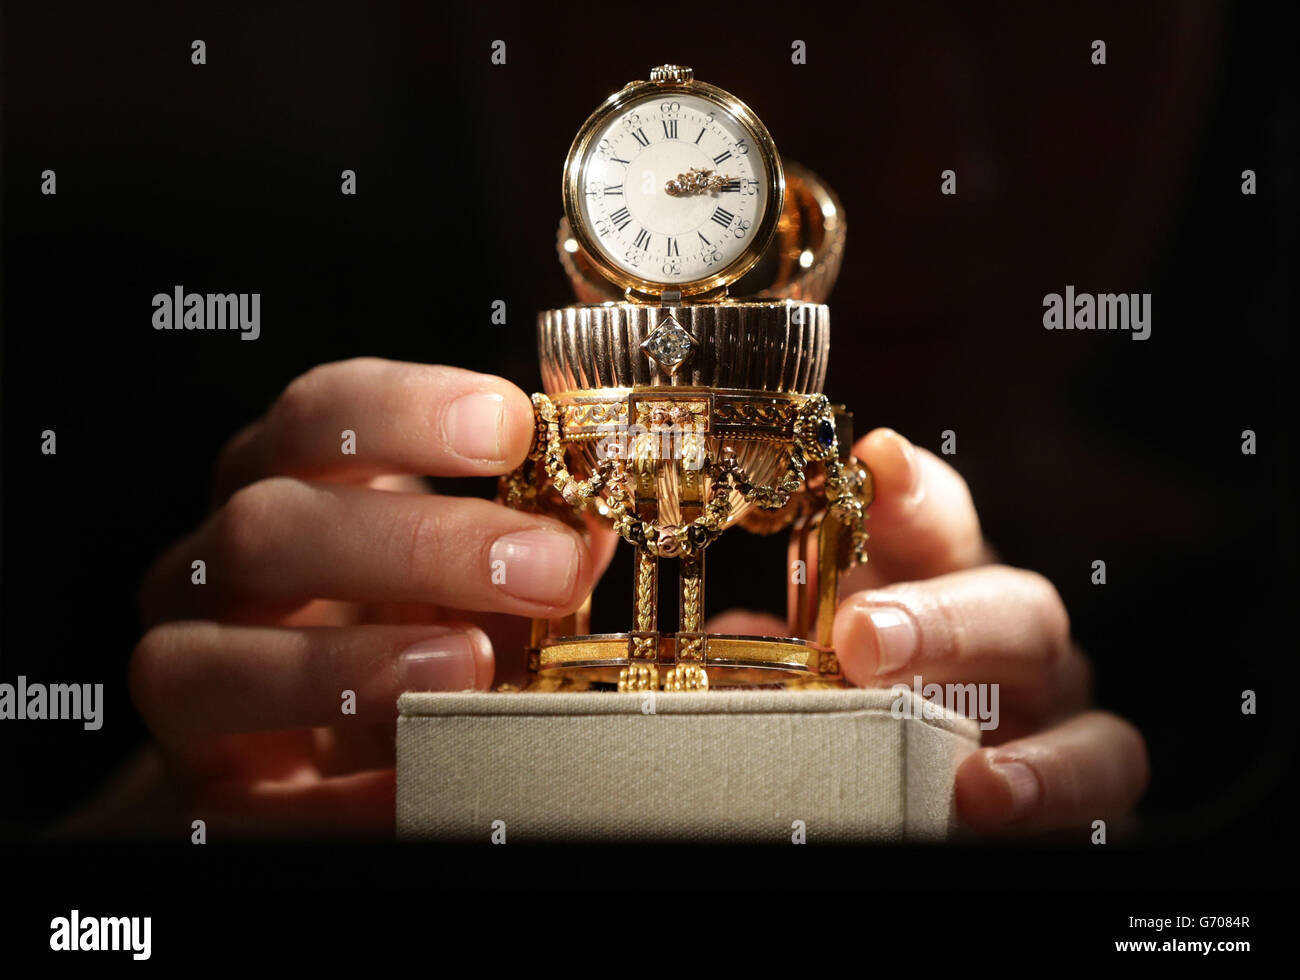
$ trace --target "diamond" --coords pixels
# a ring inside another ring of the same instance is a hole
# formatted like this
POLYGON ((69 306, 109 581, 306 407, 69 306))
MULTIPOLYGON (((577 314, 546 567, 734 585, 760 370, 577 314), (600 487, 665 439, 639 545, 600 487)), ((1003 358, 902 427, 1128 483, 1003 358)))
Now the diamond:
POLYGON ((673 375, 683 363, 693 355, 697 342, 687 330, 670 314, 663 318, 640 346, 651 360, 666 374, 673 375))

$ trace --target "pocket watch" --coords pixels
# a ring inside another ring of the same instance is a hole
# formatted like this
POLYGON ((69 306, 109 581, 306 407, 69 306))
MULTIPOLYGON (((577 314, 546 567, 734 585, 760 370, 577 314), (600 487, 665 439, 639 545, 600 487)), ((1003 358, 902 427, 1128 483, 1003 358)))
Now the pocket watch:
POLYGON ((607 99, 581 126, 564 163, 563 206, 571 233, 600 273, 635 302, 668 302, 685 296, 697 300, 722 299, 730 285, 755 265, 775 234, 784 203, 785 177, 780 157, 768 129, 745 103, 720 88, 694 79, 692 68, 667 64, 652 70, 649 81, 633 81, 607 99))

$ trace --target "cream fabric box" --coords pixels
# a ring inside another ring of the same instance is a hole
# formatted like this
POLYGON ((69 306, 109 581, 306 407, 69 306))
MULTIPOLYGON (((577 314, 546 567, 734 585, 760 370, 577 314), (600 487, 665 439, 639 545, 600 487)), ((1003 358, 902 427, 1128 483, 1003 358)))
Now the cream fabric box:
POLYGON ((808 843, 934 840, 946 837, 953 823, 953 777, 959 762, 978 747, 977 723, 927 702, 923 718, 920 698, 887 690, 831 690, 827 691, 723 691, 645 695, 606 693, 407 693, 400 696, 397 735, 397 831, 400 839, 489 841, 503 820, 506 843, 549 841, 791 842, 801 820, 808 843))

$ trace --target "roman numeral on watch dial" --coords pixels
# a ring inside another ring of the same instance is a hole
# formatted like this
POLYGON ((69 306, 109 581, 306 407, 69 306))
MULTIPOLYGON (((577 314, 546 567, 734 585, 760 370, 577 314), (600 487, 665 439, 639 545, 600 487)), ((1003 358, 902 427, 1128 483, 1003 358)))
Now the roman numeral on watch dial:
POLYGON ((662 124, 665 132, 665 139, 677 139, 678 133, 678 120, 662 120, 662 124))
POLYGON ((717 208, 712 216, 712 220, 724 228, 728 228, 734 218, 734 214, 722 208, 717 208))
POLYGON ((720 164, 731 157, 730 151, 726 151, 713 158, 714 164, 720 164))
POLYGON ((642 147, 648 146, 649 142, 649 138, 644 133, 643 129, 639 128, 632 132, 632 135, 642 147))
POLYGON ((632 220, 631 216, 627 208, 625 207, 619 209, 610 215, 610 219, 621 232, 632 220))
POLYGON ((642 228, 638 232, 634 242, 635 246, 648 251, 650 242, 652 235, 646 229, 642 228))

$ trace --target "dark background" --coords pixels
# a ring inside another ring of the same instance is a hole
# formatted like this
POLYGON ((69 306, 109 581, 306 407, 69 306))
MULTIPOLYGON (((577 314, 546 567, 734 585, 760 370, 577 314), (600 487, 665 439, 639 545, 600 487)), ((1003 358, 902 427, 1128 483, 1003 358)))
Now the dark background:
MULTIPOLYGON (((1138 844, 1180 865, 1192 853, 1215 881, 1251 880, 1290 839, 1279 805, 1294 752, 1295 642, 1283 619, 1295 593, 1295 532, 1290 464, 1297 146, 1291 38, 1260 5, 1111 3, 1057 11, 1047 5, 911 4, 894 14, 807 3, 639 9, 577 3, 550 7, 489 2, 445 6, 318 3, 300 7, 48 4, 3 10, 3 446, 0 680, 104 682, 107 725, 95 734, 69 723, 3 725, 0 836, 21 841, 90 796, 146 734, 124 694, 124 667, 139 633, 133 590, 154 554, 203 516, 210 464, 221 443, 310 365, 361 354, 462 365, 537 387, 533 314, 572 299, 553 252, 562 162, 575 130, 604 96, 663 61, 683 63, 747 101, 767 123, 783 155, 817 170, 842 196, 851 229, 845 266, 833 298, 833 364, 827 392, 855 409, 860 431, 887 424, 937 453, 943 429, 957 432, 956 466, 969 481, 987 534, 1006 562, 1047 573, 1065 598, 1078 636, 1097 662, 1099 703, 1136 721, 1150 744, 1153 775, 1138 844), (150 298, 179 284, 192 291, 261 292, 262 337, 153 331, 150 298), (1043 330, 1042 297, 1069 284, 1084 292, 1152 292, 1152 338, 1043 330), (338 193, 342 169, 358 171, 358 196, 338 193), (943 169, 957 170, 958 196, 939 195, 943 169), (39 173, 57 171, 58 196, 41 196, 39 173), (44 428, 57 430, 58 456, 39 453, 44 428), (492 300, 508 302, 508 325, 490 324, 492 300), (789 63, 793 39, 807 41, 808 65, 789 63), (1245 688, 1258 692, 1259 715, 1240 714, 1245 688), (508 42, 507 66, 489 63, 495 38, 508 42), (1090 584, 1091 562, 1107 561, 1108 585, 1090 584), (190 64, 192 39, 207 42, 207 65, 190 64), (1257 196, 1239 193, 1245 168, 1258 173, 1257 196), (1092 40, 1106 40, 1108 64, 1090 64, 1092 40), (1258 433, 1258 456, 1239 451, 1245 428, 1258 433)), ((756 588, 774 610, 784 603, 782 544, 733 533, 711 559, 711 611, 756 588)), ((625 568, 617 565, 597 595, 611 629, 626 616, 625 568)), ((462 492, 491 495, 490 481, 467 481, 462 492)))

